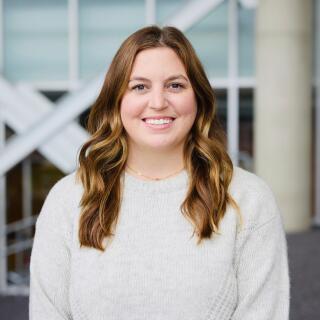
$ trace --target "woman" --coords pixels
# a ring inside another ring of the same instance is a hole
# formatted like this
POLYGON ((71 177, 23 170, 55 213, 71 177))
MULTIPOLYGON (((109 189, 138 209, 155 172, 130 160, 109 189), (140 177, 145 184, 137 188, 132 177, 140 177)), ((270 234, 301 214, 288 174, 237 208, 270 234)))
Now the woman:
POLYGON ((244 170, 233 166, 224 146, 223 133, 217 121, 214 93, 192 46, 180 31, 172 27, 159 28, 153 25, 139 30, 126 39, 114 57, 99 95, 90 113, 88 127, 92 137, 80 150, 78 170, 62 179, 51 189, 38 219, 31 260, 30 319, 195 319, 244 320, 249 319, 288 320, 289 304, 289 282, 286 240, 279 211, 272 192, 263 180, 244 170))

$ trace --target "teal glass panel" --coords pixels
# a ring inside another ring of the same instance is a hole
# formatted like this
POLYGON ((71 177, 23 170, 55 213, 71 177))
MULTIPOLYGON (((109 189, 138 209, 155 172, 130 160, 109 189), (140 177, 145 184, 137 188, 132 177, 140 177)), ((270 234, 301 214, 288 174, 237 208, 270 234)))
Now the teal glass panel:
POLYGON ((239 10, 238 12, 239 18, 239 76, 245 77, 249 77, 254 76, 255 72, 255 58, 254 60, 255 54, 255 40, 254 42, 255 36, 255 9, 248 9, 240 5, 238 6, 239 10))
POLYGON ((105 0, 79 0, 79 11, 80 39, 79 43, 80 49, 80 78, 85 79, 94 77, 102 72, 106 72, 107 68, 120 45, 131 33, 145 25, 145 0, 121 0, 117 1, 105 0))
POLYGON ((166 21, 169 21, 178 11, 182 9, 184 5, 189 1, 187 0, 160 0, 156 1, 156 19, 157 23, 162 24, 160 25, 166 24, 166 21))
POLYGON ((208 77, 211 78, 226 77, 228 72, 228 2, 225 1, 215 8, 207 15, 186 32, 186 35, 193 45, 206 71, 208 77))
POLYGON ((68 76, 68 0, 4 0, 4 74, 9 80, 16 81, 35 81, 66 80, 68 76))

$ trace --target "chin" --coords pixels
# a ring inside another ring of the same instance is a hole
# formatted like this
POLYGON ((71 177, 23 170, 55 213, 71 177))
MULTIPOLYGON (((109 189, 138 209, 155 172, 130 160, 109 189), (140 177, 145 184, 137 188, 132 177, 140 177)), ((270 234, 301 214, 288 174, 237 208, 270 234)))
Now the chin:
POLYGON ((156 145, 149 145, 145 147, 149 149, 150 150, 154 150, 155 152, 164 151, 173 150, 171 149, 175 147, 171 145, 166 145, 158 144, 156 145))
POLYGON ((164 144, 160 144, 160 143, 158 144, 154 144, 150 145, 147 147, 149 150, 153 150, 156 153, 162 152, 177 151, 175 150, 180 149, 179 144, 172 143, 168 144, 169 143, 164 144))

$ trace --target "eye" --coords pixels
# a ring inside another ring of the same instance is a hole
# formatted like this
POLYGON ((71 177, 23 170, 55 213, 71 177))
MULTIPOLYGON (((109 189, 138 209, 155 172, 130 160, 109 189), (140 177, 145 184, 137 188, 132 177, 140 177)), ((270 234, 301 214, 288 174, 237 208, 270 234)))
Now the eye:
POLYGON ((133 85, 132 90, 137 91, 143 91, 145 89, 145 85, 143 84, 138 84, 134 86, 133 85))
POLYGON ((176 83, 171 83, 169 84, 169 88, 174 89, 172 90, 177 91, 184 88, 184 85, 180 83, 178 83, 174 82, 176 83))

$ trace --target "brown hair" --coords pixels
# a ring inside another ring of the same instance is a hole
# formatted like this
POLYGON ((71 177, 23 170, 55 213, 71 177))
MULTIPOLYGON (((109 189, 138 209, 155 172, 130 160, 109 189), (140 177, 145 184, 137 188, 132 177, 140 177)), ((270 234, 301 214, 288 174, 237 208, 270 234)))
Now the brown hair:
POLYGON ((120 117, 120 104, 127 87, 135 57, 141 51, 149 48, 162 47, 168 47, 174 50, 184 65, 192 86, 195 93, 197 105, 197 114, 192 128, 184 146, 184 158, 185 166, 189 176, 189 185, 186 197, 181 206, 182 214, 193 224, 199 243, 205 238, 210 238, 213 233, 218 233, 219 224, 225 213, 227 205, 231 204, 241 216, 239 208, 228 192, 228 187, 231 181, 233 173, 233 166, 225 147, 225 135, 216 115, 215 95, 202 66, 192 46, 182 32, 173 27, 160 28, 156 26, 150 26, 141 29, 129 36, 122 44, 113 59, 105 78, 103 86, 99 95, 91 110, 88 121, 88 128, 91 138, 82 146, 79 156, 79 167, 76 176, 81 179, 84 188, 84 192, 80 203, 81 207, 81 213, 79 231, 80 245, 104 250, 103 241, 106 237, 113 237, 119 213, 121 197, 121 175, 124 170, 128 154, 128 148, 125 132, 120 117))

